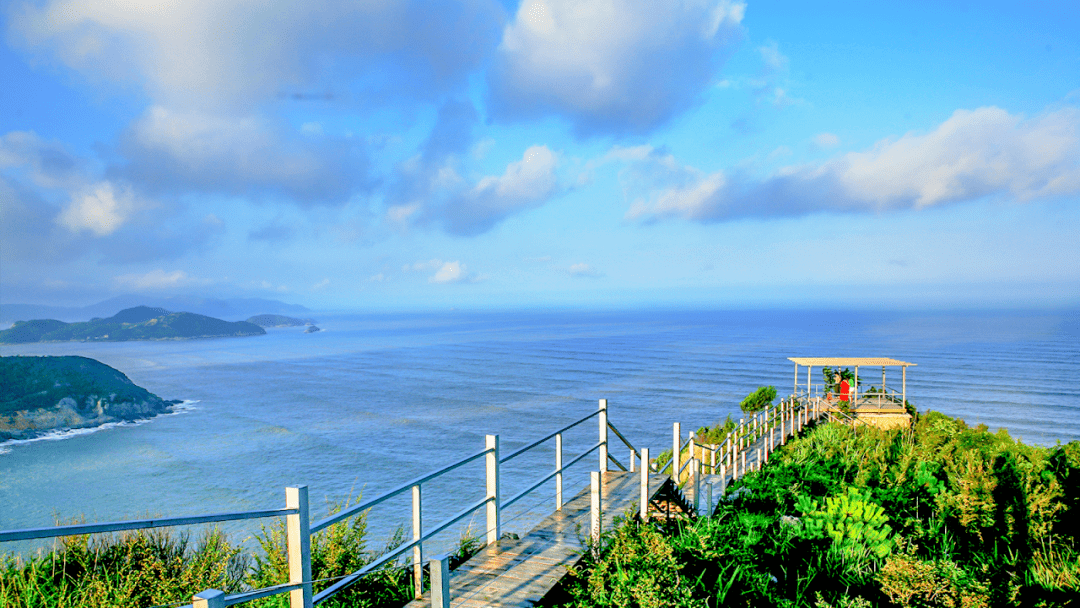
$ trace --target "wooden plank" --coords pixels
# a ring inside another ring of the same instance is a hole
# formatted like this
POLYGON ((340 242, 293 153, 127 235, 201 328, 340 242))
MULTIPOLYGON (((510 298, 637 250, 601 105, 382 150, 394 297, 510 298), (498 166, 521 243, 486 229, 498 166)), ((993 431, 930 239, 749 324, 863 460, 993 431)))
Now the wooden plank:
MULTIPOLYGON (((581 561, 585 547, 583 541, 588 535, 590 507, 589 487, 586 487, 557 511, 546 517, 523 537, 517 540, 503 539, 485 548, 451 573, 450 582, 451 605, 455 608, 506 607, 533 606, 561 580, 569 568, 581 561)), ((613 516, 628 514, 636 517, 641 484, 639 473, 609 471, 604 473, 602 495, 605 523, 610 527, 613 516)), ((650 500, 655 497, 668 479, 666 475, 653 474, 648 477, 648 493, 650 500)), ((430 593, 406 605, 413 608, 430 606, 430 593)))

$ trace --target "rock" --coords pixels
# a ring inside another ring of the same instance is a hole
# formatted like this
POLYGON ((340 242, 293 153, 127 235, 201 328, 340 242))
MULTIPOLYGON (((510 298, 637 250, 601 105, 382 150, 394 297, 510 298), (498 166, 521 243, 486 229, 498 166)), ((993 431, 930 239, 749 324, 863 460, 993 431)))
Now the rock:
POLYGON ((144 419, 169 412, 178 401, 165 401, 133 383, 121 372, 95 360, 83 357, 14 357, 0 357, 0 441, 33 438, 51 430, 95 427, 106 423, 144 419))

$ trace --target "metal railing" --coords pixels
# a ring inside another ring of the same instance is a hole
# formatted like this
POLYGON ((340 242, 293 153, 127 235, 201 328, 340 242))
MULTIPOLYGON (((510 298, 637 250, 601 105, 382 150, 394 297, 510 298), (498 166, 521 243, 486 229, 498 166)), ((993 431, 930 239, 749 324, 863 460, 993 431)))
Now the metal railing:
MULTIPOLYGON (((212 589, 196 594, 189 606, 195 608, 222 608, 284 593, 290 593, 289 608, 310 608, 321 603, 360 580, 366 575, 409 553, 415 596, 419 599, 423 590, 423 543, 485 507, 487 544, 497 542, 501 536, 501 512, 554 478, 556 482, 555 507, 559 511, 564 504, 563 493, 564 471, 599 449, 599 471, 606 471, 609 459, 625 469, 608 451, 608 429, 613 429, 618 437, 631 448, 631 459, 642 456, 607 419, 607 399, 601 399, 597 410, 500 458, 499 435, 486 435, 484 449, 399 485, 375 497, 343 509, 315 523, 310 522, 307 486, 287 487, 285 508, 205 515, 57 526, 42 528, 0 531, 0 542, 19 541, 88 534, 118 532, 156 528, 286 516, 286 547, 289 582, 230 595, 212 589), (411 494, 411 540, 386 552, 356 571, 341 577, 324 590, 314 594, 311 570, 311 536, 407 492, 411 494), (429 529, 424 530, 422 485, 479 459, 485 459, 485 496, 429 529), (501 465, 553 439, 555 440, 555 468, 508 499, 501 500, 501 465), (568 430, 599 416, 599 441, 568 461, 563 462, 563 436, 568 430)), ((438 582, 442 587, 447 584, 448 577, 438 582)), ((447 565, 442 557, 442 570, 447 565)))
MULTIPOLYGON (((221 608, 284 593, 290 593, 289 608, 308 608, 318 605, 371 573, 405 555, 411 566, 415 597, 419 598, 423 591, 424 543, 480 509, 485 509, 485 539, 488 546, 501 538, 502 512, 554 478, 556 512, 563 508, 564 471, 599 450, 598 469, 591 477, 592 536, 600 534, 599 480, 610 462, 623 471, 641 472, 641 517, 647 517, 649 473, 670 471, 676 486, 692 484, 696 511, 701 494, 699 484, 703 472, 721 475, 721 490, 747 473, 747 453, 756 449, 755 468, 760 468, 767 460, 769 453, 826 411, 821 398, 807 393, 791 396, 743 420, 717 444, 700 443, 692 430, 683 441, 679 422, 673 424, 671 457, 661 462, 650 462, 648 449, 637 449, 608 419, 608 400, 600 399, 598 410, 501 457, 499 435, 486 435, 484 449, 401 484, 373 498, 345 508, 317 522, 310 523, 307 486, 286 487, 286 508, 217 514, 0 531, 0 542, 17 541, 285 516, 288 582, 231 595, 209 589, 193 597, 191 608, 221 608), (340 577, 320 593, 314 593, 311 571, 311 536, 407 492, 411 494, 411 539, 374 559, 359 570, 340 577), (423 485, 482 458, 485 462, 484 497, 425 531, 423 523, 423 485), (501 466, 550 441, 555 440, 554 468, 504 501, 501 496, 501 466), (564 433, 594 418, 598 418, 598 441, 564 463, 564 433), (609 450, 609 430, 629 449, 629 467, 622 464, 609 450)), ((431 562, 433 596, 448 606, 448 573, 445 555, 431 562)))

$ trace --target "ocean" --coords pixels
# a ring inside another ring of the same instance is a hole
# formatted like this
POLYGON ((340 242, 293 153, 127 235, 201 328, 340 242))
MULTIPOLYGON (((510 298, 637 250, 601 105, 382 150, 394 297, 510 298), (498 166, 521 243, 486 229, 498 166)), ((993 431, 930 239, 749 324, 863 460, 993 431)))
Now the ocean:
MULTIPOLYGON (((371 497, 483 448, 485 434, 498 434, 504 454, 596 410, 598 399, 608 398, 610 421, 637 446, 658 451, 670 447, 673 421, 687 430, 739 415, 738 401, 760 385, 775 385, 782 396, 792 392, 794 356, 883 356, 916 363, 907 373, 907 397, 920 411, 934 410, 1008 432, 1026 443, 1048 445, 1080 439, 1080 326, 1077 311, 879 312, 821 311, 743 311, 709 312, 648 310, 628 312, 542 312, 315 315, 324 331, 306 335, 301 328, 272 329, 260 337, 179 341, 3 345, 0 355, 82 355, 103 361, 162 398, 185 400, 177 412, 147 421, 0 444, 0 529, 47 526, 76 519, 102 521, 283 507, 286 485, 308 484, 314 520, 350 497, 371 497)), ((425 528, 484 496, 483 463, 478 461, 423 486, 425 528)), ((507 498, 554 467, 552 442, 504 465, 502 495, 507 498)), ((521 533, 554 507, 554 488, 549 482, 504 514, 504 530, 521 533)), ((374 549, 410 518, 407 493, 375 508, 369 515, 370 543, 374 549)), ((591 421, 567 433, 565 460, 596 443, 596 422, 591 421)), ((566 495, 582 490, 597 461, 594 453, 567 474, 566 495)), ((224 526, 237 541, 252 544, 258 521, 224 526)), ((430 546, 450 547, 462 530, 454 527, 430 546)), ((861 370, 862 384, 880 384, 880 370, 861 370)), ((29 543, 7 543, 0 550, 28 551, 29 543)), ((628 451, 613 443, 613 454, 625 463, 628 451)), ((483 515, 478 511, 471 530, 482 533, 483 515)), ((899 388, 898 369, 887 378, 888 386, 899 388)))

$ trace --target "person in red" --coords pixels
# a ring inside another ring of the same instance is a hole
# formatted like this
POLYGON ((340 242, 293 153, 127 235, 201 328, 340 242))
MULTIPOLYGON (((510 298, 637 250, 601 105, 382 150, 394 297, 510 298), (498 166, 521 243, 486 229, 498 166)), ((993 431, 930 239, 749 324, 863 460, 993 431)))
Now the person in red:
POLYGON ((841 378, 839 384, 839 401, 850 401, 850 385, 847 379, 841 378))

